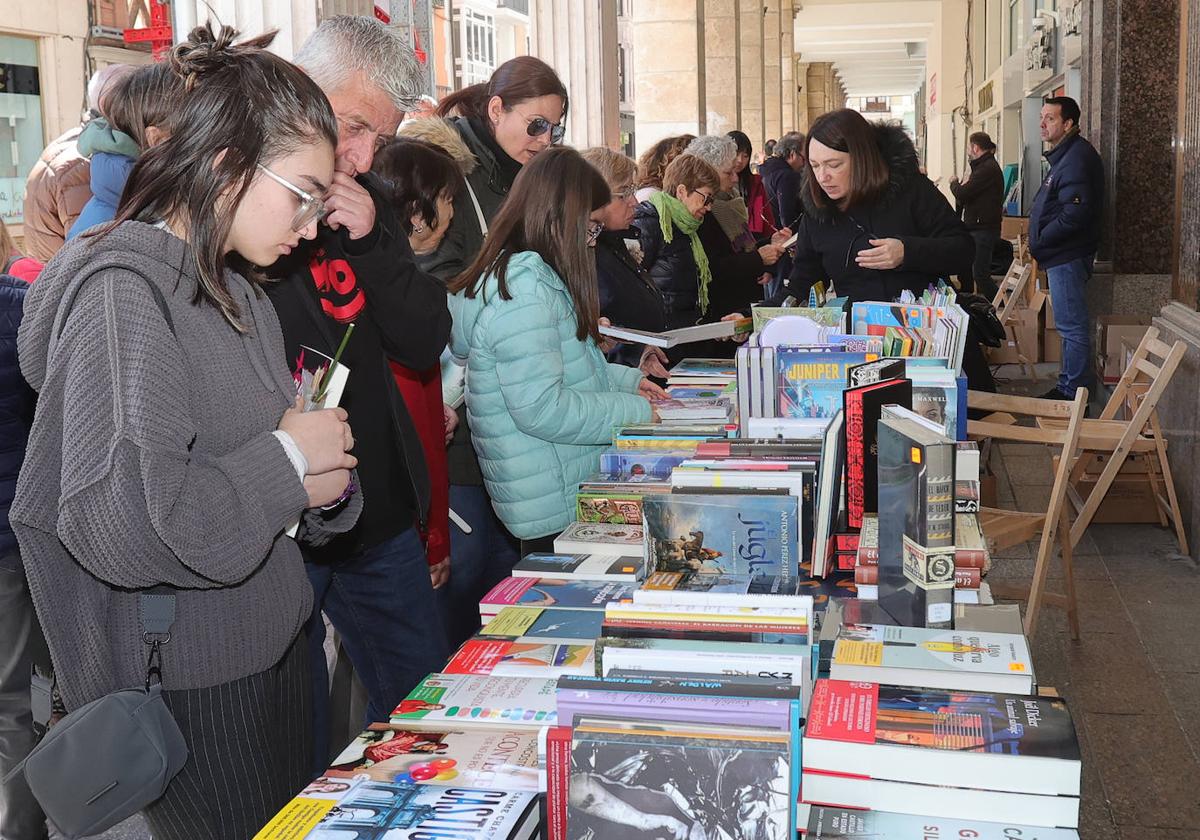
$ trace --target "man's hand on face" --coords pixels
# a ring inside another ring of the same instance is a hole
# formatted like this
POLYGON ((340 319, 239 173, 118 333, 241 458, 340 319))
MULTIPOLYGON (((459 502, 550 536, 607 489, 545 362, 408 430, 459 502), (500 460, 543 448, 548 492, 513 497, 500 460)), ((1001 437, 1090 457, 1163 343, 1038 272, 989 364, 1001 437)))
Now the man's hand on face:
POLYGON ((356 240, 365 237, 374 229, 376 218, 374 202, 369 193, 354 179, 355 167, 347 158, 339 157, 335 164, 335 170, 331 185, 324 202, 329 212, 325 222, 330 228, 336 230, 344 226, 348 230, 351 239, 356 240))

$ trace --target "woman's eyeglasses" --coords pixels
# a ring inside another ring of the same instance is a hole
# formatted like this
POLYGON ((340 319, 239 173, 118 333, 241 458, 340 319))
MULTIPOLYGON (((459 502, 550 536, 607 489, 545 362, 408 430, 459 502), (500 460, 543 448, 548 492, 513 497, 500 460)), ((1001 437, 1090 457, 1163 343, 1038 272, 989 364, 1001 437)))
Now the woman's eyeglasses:
POLYGON ((587 230, 587 244, 589 247, 594 245, 604 229, 603 223, 598 221, 593 221, 589 223, 587 230))
POLYGON ((329 212, 322 199, 293 184, 261 164, 256 167, 273 180, 300 198, 301 202, 291 222, 291 228, 294 232, 301 233, 313 222, 319 222, 325 218, 329 212))
POLYGON ((612 190, 611 194, 613 200, 620 201, 625 201, 632 197, 636 194, 636 187, 632 184, 624 187, 618 190, 612 190))
POLYGON ((560 143, 565 135, 565 125, 558 123, 552 123, 544 117, 536 117, 528 120, 527 125, 527 135, 531 137, 537 137, 542 135, 549 131, 551 136, 551 144, 556 145, 560 143))
POLYGON ((697 194, 703 197, 703 207, 711 207, 715 201, 715 194, 706 194, 698 190, 689 189, 689 193, 697 194))

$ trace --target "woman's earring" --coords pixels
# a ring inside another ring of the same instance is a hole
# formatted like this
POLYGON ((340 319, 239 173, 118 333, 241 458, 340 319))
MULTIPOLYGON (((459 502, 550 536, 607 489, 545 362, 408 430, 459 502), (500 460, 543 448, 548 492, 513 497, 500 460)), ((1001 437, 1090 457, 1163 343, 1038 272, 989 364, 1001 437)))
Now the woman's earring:
POLYGON ((425 227, 421 225, 415 225, 413 228, 413 233, 419 234, 425 232, 425 227))

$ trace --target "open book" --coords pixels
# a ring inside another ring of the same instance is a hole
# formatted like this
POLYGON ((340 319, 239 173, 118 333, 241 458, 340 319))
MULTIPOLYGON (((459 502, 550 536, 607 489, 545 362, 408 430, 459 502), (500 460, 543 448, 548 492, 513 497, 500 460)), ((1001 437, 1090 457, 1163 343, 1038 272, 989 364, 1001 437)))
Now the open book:
POLYGON ((661 332, 652 332, 614 326, 600 326, 600 334, 628 343, 636 343, 665 348, 672 348, 676 345, 730 337, 751 332, 753 321, 749 318, 742 318, 737 320, 708 323, 661 332))
MULTIPOLYGON (((320 352, 302 345, 293 372, 297 393, 302 399, 305 412, 338 407, 349 376, 349 368, 320 352)), ((287 529, 287 535, 295 539, 298 532, 299 519, 287 529)))

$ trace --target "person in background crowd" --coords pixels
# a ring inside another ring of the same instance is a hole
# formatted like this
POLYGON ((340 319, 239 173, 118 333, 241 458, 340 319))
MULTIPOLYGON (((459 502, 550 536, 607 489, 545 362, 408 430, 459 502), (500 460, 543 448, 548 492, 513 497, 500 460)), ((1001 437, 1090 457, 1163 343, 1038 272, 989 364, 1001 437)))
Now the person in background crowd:
POLYGON ((79 153, 90 160, 90 183, 91 197, 67 234, 68 241, 87 229, 112 220, 115 216, 129 173, 140 154, 168 137, 170 117, 181 93, 178 76, 163 62, 137 68, 115 84, 107 97, 104 115, 91 120, 84 128, 77 141, 79 153))
POLYGON ((129 64, 112 64, 99 69, 90 79, 87 88, 88 114, 84 122, 66 132, 48 145, 27 178, 23 214, 24 247, 29 256, 43 263, 48 262, 63 245, 67 234, 90 197, 90 163, 78 150, 77 141, 88 121, 99 116, 108 94, 116 83, 135 69, 129 64))
POLYGON ((138 159, 120 212, 108 229, 69 243, 30 288, 17 341, 22 374, 40 392, 10 518, 55 667, 57 685, 67 709, 146 682, 148 649, 139 632, 139 593, 166 585, 175 597, 175 620, 161 652, 162 693, 189 750, 189 760, 145 813, 155 840, 230 840, 250 837, 308 781, 311 761, 308 659, 302 633, 313 600, 296 541, 284 533, 298 519, 300 543, 320 541, 355 524, 362 497, 352 492, 353 436, 342 409, 302 412, 283 358, 283 335, 251 269, 315 234, 320 204, 283 185, 303 183, 318 191, 333 178, 336 122, 322 91, 292 65, 266 50, 271 34, 234 47, 235 30, 204 26, 171 51, 170 65, 191 90, 176 105, 176 134, 138 159))
MULTIPOLYGON (((441 101, 437 113, 448 120, 470 156, 464 188, 455 197, 456 214, 440 247, 422 262, 426 269, 446 283, 462 272, 478 253, 491 224, 523 166, 562 139, 569 106, 566 88, 550 66, 535 57, 522 56, 501 64, 486 83, 474 85, 452 94, 441 101)), ((472 443, 466 408, 462 403, 464 369, 447 354, 443 357, 443 394, 457 411, 457 423, 448 453, 450 480, 450 507, 466 526, 451 528, 452 551, 458 576, 442 599, 454 641, 461 641, 478 629, 477 606, 480 596, 510 573, 519 556, 517 539, 509 534, 495 514, 472 443)), ((446 149, 448 141, 433 140, 446 149)), ((462 153, 451 150, 457 160, 462 153)))
POLYGON ((552 538, 574 520, 576 485, 595 471, 598 454, 610 443, 614 425, 650 421, 655 414, 648 400, 666 396, 637 369, 607 363, 598 345, 598 299, 594 262, 586 243, 597 230, 596 219, 611 197, 603 177, 574 150, 563 148, 544 151, 523 169, 489 231, 482 250, 470 267, 450 284, 453 317, 452 352, 467 365, 467 407, 480 463, 495 509, 507 528, 522 540, 522 552, 552 549, 552 538))
MULTIPOLYGON (((386 144, 375 157, 371 170, 384 180, 388 200, 417 260, 436 251, 454 215, 453 196, 462 188, 463 174, 457 163, 439 147, 419 140, 399 139, 386 144)), ((430 507, 424 530, 427 560, 434 569, 451 555, 449 518, 449 485, 446 450, 457 416, 444 405, 441 377, 441 365, 436 363, 423 371, 415 371, 392 360, 391 369, 422 443, 430 480, 430 507)), ((439 599, 449 583, 445 581, 438 587, 439 599)), ((436 116, 423 122, 441 122, 436 116)))
POLYGON ((14 276, 28 283, 32 283, 42 269, 42 263, 35 259, 23 256, 16 250, 15 244, 4 222, 0 218, 0 274, 14 276))
POLYGON ((638 178, 636 185, 635 199, 640 203, 647 201, 650 195, 663 189, 663 180, 666 169, 675 158, 679 156, 691 141, 695 139, 695 135, 686 134, 664 138, 655 144, 642 154, 638 162, 638 178))
MULTIPOLYGON (((768 157, 759 168, 759 174, 778 224, 795 231, 801 212, 800 192, 807 163, 805 153, 806 137, 800 132, 790 132, 783 135, 774 149, 774 154, 768 157)), ((766 290, 766 298, 773 298, 777 296, 790 272, 793 264, 790 250, 781 255, 766 290)))
POLYGON ((1062 365, 1057 384, 1042 397, 1063 400, 1073 399, 1077 388, 1089 386, 1091 369, 1089 317, 1085 287, 1091 278, 1100 237, 1104 187, 1103 164, 1095 148, 1079 134, 1080 108, 1071 97, 1053 97, 1045 100, 1041 112, 1041 138, 1052 147, 1045 154, 1050 170, 1035 197, 1030 214, 1029 238, 1030 252, 1047 274, 1056 327, 1062 338, 1062 365))
MULTIPOLYGON (((602 147, 583 150, 582 155, 605 179, 612 197, 596 217, 602 228, 593 242, 601 319, 613 325, 660 333, 666 329, 665 310, 661 293, 630 252, 625 242, 638 239, 639 232, 632 224, 637 203, 634 197, 634 181, 637 171, 635 162, 627 156, 602 147)), ((667 356, 660 348, 620 343, 605 352, 609 361, 639 368, 650 377, 667 378, 667 356)))
POLYGON ((994 298, 997 288, 991 276, 991 265, 994 248, 1000 237, 1002 210, 1004 199, 1004 175, 995 157, 996 146, 985 132, 975 132, 969 138, 970 173, 966 180, 961 182, 956 178, 951 179, 950 188, 959 206, 961 215, 975 243, 975 256, 972 275, 974 289, 989 299, 994 298))
POLYGON ((745 133, 736 130, 727 133, 727 137, 734 140, 737 150, 734 167, 737 178, 735 190, 745 204, 748 215, 748 229, 755 239, 770 237, 777 229, 777 221, 760 175, 752 170, 750 165, 753 154, 752 142, 745 133))
MULTIPOLYGON (((746 224, 745 207, 739 200, 730 198, 736 180, 735 161, 737 154, 736 145, 731 139, 721 136, 701 136, 688 145, 684 153, 702 158, 719 173, 720 189, 712 211, 702 220, 698 233, 707 256, 715 283, 710 291, 715 309, 720 312, 747 311, 751 305, 763 299, 763 287, 770 277, 764 277, 767 268, 775 264, 783 252, 781 245, 792 233, 786 229, 778 231, 768 240, 750 241, 729 235, 746 224), (750 250, 739 250, 738 245, 743 241, 750 250)), ((730 345, 720 348, 726 356, 732 351, 730 345)))
MULTIPOLYGON (((45 646, 14 535, 8 517, 34 411, 35 395, 22 377, 17 356, 17 331, 22 318, 24 297, 29 283, 33 281, 42 266, 36 261, 16 254, 9 232, 0 219, 0 437, 5 443, 0 449, 0 780, 29 753, 35 743, 31 703, 31 677, 34 660, 47 659, 42 650, 45 646)), ((46 840, 48 833, 45 816, 30 791, 23 775, 19 774, 7 782, 0 781, 0 838, 7 840, 46 840)))
POLYGON ((804 301, 811 285, 818 280, 830 279, 837 294, 855 301, 894 301, 905 288, 920 295, 930 284, 964 269, 974 258, 974 243, 965 226, 933 183, 918 172, 916 150, 900 124, 872 124, 854 110, 842 109, 821 115, 809 130, 807 156, 810 168, 802 194, 803 212, 798 232, 794 269, 786 284, 786 292, 804 301))
POLYGON ((355 528, 327 545, 305 552, 306 566, 316 597, 308 625, 317 742, 313 768, 318 774, 329 764, 329 685, 326 674, 324 609, 367 692, 367 721, 386 720, 394 707, 427 673, 438 670, 448 654, 433 589, 448 575, 447 558, 430 568, 421 530, 430 511, 430 484, 421 441, 387 363, 393 361, 418 372, 435 365, 450 333, 444 286, 416 267, 406 234, 389 203, 385 185, 369 171, 377 151, 393 137, 403 112, 417 95, 418 65, 398 31, 368 17, 335 16, 322 22, 297 53, 296 62, 325 93, 338 120, 338 133, 333 180, 294 186, 322 202, 326 214, 313 244, 284 254, 271 273, 284 279, 267 289, 283 329, 288 364, 295 369, 304 347, 334 357, 351 323, 355 325, 341 357, 349 372, 341 404, 354 418, 364 509, 355 528), (376 644, 378 638, 406 640, 404 644, 376 644))
MULTIPOLYGON (((662 190, 655 192, 635 209, 634 224, 638 231, 643 254, 642 265, 663 297, 667 330, 693 325, 706 320, 715 320, 710 291, 714 275, 699 235, 702 221, 709 212, 721 181, 718 172, 702 159, 693 155, 680 155, 666 168, 662 190)), ((667 354, 672 364, 687 356, 703 355, 696 347, 709 351, 711 346, 690 344, 675 347, 667 354)), ((722 320, 742 317, 736 312, 725 316, 722 320)))

